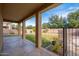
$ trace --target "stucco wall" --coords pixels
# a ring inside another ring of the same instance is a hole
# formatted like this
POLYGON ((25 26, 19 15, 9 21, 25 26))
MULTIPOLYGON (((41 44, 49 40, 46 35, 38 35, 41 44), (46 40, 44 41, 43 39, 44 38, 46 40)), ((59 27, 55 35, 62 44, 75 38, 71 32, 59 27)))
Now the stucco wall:
POLYGON ((3 37, 3 34, 2 36, 3 32, 3 26, 2 28, 3 24, 3 19, 1 13, 1 3, 0 6, 0 51, 1 53, 2 43, 3 39, 2 41, 3 37))

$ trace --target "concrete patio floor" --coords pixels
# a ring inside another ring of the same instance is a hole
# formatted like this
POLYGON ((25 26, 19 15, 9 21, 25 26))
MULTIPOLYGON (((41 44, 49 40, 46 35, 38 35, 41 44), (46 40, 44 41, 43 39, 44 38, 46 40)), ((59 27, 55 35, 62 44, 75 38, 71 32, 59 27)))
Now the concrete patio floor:
POLYGON ((17 36, 5 36, 7 37, 3 37, 4 43, 2 44, 4 44, 3 48, 3 52, 2 55, 5 56, 58 56, 56 54, 48 51, 43 48, 35 48, 35 45, 31 42, 27 40, 23 40, 21 37, 17 36))

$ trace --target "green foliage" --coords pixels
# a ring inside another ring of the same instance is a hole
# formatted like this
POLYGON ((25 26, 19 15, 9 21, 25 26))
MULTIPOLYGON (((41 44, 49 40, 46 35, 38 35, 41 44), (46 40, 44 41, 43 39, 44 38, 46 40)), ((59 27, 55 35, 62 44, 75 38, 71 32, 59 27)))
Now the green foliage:
POLYGON ((52 48, 51 48, 53 52, 54 52, 58 53, 62 47, 61 43, 60 42, 59 38, 53 38, 53 40, 55 43, 56 44, 52 45, 52 48))
POLYGON ((55 43, 56 41, 55 45, 52 46, 52 51, 58 53, 62 47, 62 46, 58 39, 54 39, 55 43))
POLYGON ((69 21, 71 19, 79 20, 79 10, 77 10, 77 11, 69 13, 68 16, 69 21))
MULTIPOLYGON (((50 44, 49 40, 45 37, 42 37, 42 46, 45 47, 49 45, 50 44)), ((26 39, 27 39, 33 42, 34 44, 35 42, 35 35, 31 34, 27 34, 29 35, 26 35, 26 39)))
POLYGON ((47 23, 42 24, 43 27, 41 27, 45 29, 48 28, 63 28, 64 27, 75 28, 79 27, 79 10, 74 11, 76 12, 72 12, 68 14, 67 18, 59 17, 58 15, 54 15, 49 18, 49 22, 47 23))
POLYGON ((74 28, 72 27, 76 28, 79 27, 79 10, 77 10, 77 11, 69 13, 67 20, 68 18, 68 27, 74 28))
POLYGON ((76 27, 75 28, 79 27, 79 20, 71 19, 70 21, 69 19, 68 27, 72 28, 76 27))
POLYGON ((58 16, 59 15, 54 15, 53 17, 52 15, 50 19, 49 17, 49 22, 48 25, 49 23, 49 28, 63 28, 64 27, 64 23, 63 18, 58 16))
POLYGON ((59 43, 57 43, 53 46, 52 47, 52 51, 58 53, 62 47, 59 43))
POLYGON ((27 34, 29 35, 26 35, 26 39, 27 39, 33 42, 34 44, 35 42, 35 35, 31 34, 27 34))
POLYGON ((47 29, 48 27, 48 23, 43 23, 42 26, 43 29, 47 29))
POLYGON ((30 25, 25 28, 29 29, 32 29, 33 27, 34 26, 30 25))
POLYGON ((46 37, 42 37, 42 47, 47 47, 50 43, 50 42, 46 37))
MULTIPOLYGON (((62 45, 60 44, 58 39, 56 38, 52 39, 57 43, 55 45, 51 47, 53 52, 54 52, 58 53, 59 51, 62 47, 62 45)), ((47 37, 43 36, 45 37, 42 36, 42 47, 44 47, 44 48, 50 45, 51 42, 50 41, 47 37)), ((26 39, 27 39, 33 42, 34 44, 35 42, 35 35, 31 34, 27 34, 29 35, 26 35, 26 39)))

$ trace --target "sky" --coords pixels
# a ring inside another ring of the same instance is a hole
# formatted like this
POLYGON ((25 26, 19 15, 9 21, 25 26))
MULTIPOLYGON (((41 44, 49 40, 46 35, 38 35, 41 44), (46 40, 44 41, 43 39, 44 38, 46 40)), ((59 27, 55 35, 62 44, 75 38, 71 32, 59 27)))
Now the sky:
MULTIPOLYGON (((63 17, 67 17, 67 15, 71 12, 73 12, 79 9, 79 3, 65 3, 63 4, 62 4, 54 8, 49 9, 49 10, 42 13, 41 12, 42 20, 42 25, 44 23, 48 23, 49 19, 49 17, 50 17, 54 15, 58 15, 63 17)), ((35 26, 35 17, 33 15, 33 17, 27 20, 26 22, 26 26, 30 25, 35 26)))
POLYGON ((35 17, 33 15, 32 17, 26 20, 25 22, 25 26, 29 26, 30 25, 35 26, 35 17))

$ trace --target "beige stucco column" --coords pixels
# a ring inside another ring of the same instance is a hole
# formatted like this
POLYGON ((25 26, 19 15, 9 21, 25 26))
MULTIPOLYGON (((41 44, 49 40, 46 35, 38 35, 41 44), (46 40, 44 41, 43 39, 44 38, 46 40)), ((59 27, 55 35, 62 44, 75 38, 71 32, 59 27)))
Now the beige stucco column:
POLYGON ((37 11, 36 16, 36 47, 39 48, 41 47, 41 18, 39 13, 37 11))
POLYGON ((0 6, 0 52, 2 52, 3 42, 3 19, 1 13, 1 3, 0 6))
POLYGON ((18 36, 21 36, 21 23, 18 23, 18 36))
POLYGON ((23 21, 22 24, 22 38, 25 39, 25 21, 23 21))

